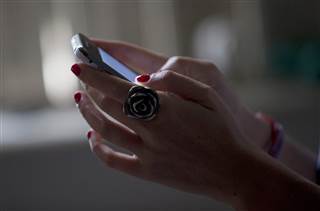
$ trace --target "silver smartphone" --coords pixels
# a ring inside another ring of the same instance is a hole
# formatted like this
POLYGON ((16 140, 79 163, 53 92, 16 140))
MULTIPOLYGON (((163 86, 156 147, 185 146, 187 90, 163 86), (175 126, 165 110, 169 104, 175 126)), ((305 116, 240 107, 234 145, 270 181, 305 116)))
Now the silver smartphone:
POLYGON ((117 60, 109 54, 104 50, 97 46, 84 35, 80 33, 74 35, 71 39, 71 43, 73 50, 74 54, 83 62, 97 69, 119 77, 123 79, 131 82, 135 82, 135 79, 138 74, 117 60))

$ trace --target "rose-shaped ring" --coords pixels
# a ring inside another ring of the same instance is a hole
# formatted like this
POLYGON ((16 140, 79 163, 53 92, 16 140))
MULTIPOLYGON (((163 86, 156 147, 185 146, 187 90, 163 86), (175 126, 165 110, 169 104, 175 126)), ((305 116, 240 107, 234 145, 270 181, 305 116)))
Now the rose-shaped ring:
POLYGON ((123 112, 129 117, 138 119, 149 120, 153 119, 156 115, 159 109, 159 99, 157 93, 151 89, 141 86, 132 86, 128 92, 128 96, 123 106, 123 112))

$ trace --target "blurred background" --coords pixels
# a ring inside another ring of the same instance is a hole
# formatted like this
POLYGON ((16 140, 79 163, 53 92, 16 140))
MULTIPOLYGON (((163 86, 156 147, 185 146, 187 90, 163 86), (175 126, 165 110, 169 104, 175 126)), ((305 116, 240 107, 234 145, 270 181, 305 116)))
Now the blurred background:
POLYGON ((284 124, 286 131, 300 143, 315 151, 319 140, 320 124, 320 1, 315 0, 303 1, 281 0, 256 1, 244 0, 152 0, 138 1, 104 0, 18 1, 0 0, 0 62, 1 66, 0 95, 1 109, 0 124, 0 210, 177 210, 231 210, 230 208, 202 197, 184 193, 152 183, 142 181, 103 167, 90 152, 85 136, 88 126, 81 117, 73 102, 73 92, 80 87, 76 79, 69 70, 71 65, 75 62, 69 42, 71 36, 78 32, 104 39, 112 39, 128 41, 165 54, 189 56, 211 60, 221 69, 245 104, 255 111, 262 111, 272 116, 284 124))

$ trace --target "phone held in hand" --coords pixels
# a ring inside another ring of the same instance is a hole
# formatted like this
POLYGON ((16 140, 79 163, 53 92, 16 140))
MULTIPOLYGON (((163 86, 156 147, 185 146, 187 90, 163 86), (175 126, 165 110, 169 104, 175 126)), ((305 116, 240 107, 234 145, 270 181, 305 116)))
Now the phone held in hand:
POLYGON ((71 43, 73 50, 74 54, 83 62, 93 67, 119 77, 130 82, 134 82, 135 78, 138 74, 134 71, 130 69, 126 66, 113 57, 101 48, 96 46, 91 40, 84 35, 80 33, 74 35, 71 39, 71 43))

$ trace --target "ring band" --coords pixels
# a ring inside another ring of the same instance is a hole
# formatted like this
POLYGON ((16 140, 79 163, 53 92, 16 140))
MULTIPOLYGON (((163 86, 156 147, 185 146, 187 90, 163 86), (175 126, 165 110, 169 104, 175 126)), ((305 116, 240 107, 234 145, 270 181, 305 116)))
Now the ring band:
POLYGON ((160 107, 158 94, 154 91, 152 89, 141 86, 132 86, 128 92, 128 96, 124 104, 123 105, 123 111, 128 117, 138 119, 146 120, 150 120, 154 118, 160 107))

